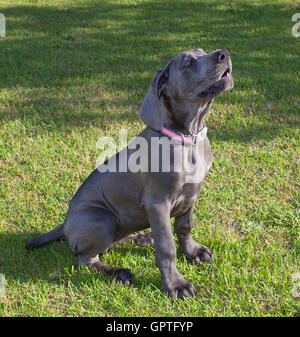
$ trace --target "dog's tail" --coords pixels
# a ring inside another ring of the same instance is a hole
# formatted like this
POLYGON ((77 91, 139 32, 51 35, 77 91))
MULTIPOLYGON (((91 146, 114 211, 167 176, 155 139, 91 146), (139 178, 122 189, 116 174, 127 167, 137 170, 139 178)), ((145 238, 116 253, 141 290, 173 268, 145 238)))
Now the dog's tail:
POLYGON ((49 232, 34 238, 28 241, 25 246, 27 249, 31 249, 38 248, 50 242, 57 240, 64 239, 63 229, 64 223, 49 232))

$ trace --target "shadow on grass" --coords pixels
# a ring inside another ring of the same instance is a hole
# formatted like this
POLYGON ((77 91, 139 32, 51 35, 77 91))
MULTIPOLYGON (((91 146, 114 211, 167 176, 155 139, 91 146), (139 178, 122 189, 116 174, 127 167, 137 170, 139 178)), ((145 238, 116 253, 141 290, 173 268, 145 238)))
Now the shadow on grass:
MULTIPOLYGON (((74 286, 81 287, 81 282, 91 280, 96 276, 105 282, 112 282, 112 278, 100 272, 89 271, 85 272, 78 269, 70 275, 66 272, 66 268, 70 270, 70 267, 74 266, 75 256, 71 251, 67 242, 63 240, 53 242, 38 249, 28 250, 25 247, 26 242, 30 239, 42 233, 0 233, 0 249, 1 253, 0 262, 0 273, 5 275, 6 278, 12 278, 21 284, 33 280, 42 280, 46 282, 53 282, 59 285, 63 284, 67 281, 71 281, 74 286)), ((134 245, 122 245, 114 247, 103 254, 117 254, 123 256, 125 260, 127 255, 131 255, 137 258, 147 256, 150 247, 138 247, 134 245)), ((156 287, 160 287, 160 279, 145 279, 135 275, 134 287, 140 288, 151 283, 156 287)), ((122 263, 113 267, 125 268, 122 263)))
MULTIPOLYGON (((294 78, 298 58, 297 54, 287 49, 293 38, 287 28, 295 8, 283 5, 279 10, 277 6, 258 6, 247 4, 220 6, 218 2, 203 3, 188 1, 173 2, 153 1, 135 4, 92 1, 88 1, 83 5, 71 7, 21 6, 13 6, 0 10, 5 14, 7 22, 7 38, 0 41, 1 52, 0 63, 0 88, 7 89, 26 90, 30 91, 23 102, 16 103, 8 99, 9 104, 1 109, 0 119, 9 120, 19 119, 32 120, 34 124, 45 123, 52 123, 55 131, 60 131, 64 125, 75 128, 92 123, 103 127, 103 115, 94 112, 113 106, 115 110, 122 109, 121 113, 107 112, 110 121, 132 120, 136 114, 128 113, 132 108, 133 104, 139 107, 155 72, 177 53, 187 49, 201 47, 208 51, 220 48, 230 49, 234 67, 235 91, 219 99, 221 103, 229 100, 234 104, 246 105, 255 99, 262 105, 269 101, 283 101, 278 107, 276 113, 285 112, 285 124, 295 119, 297 105, 291 104, 298 96, 297 90, 299 81, 294 78), (98 95, 96 85, 101 85, 104 91, 116 92, 118 104, 104 95, 97 104, 92 104, 92 96, 98 95), (254 90, 258 93, 244 97, 238 92, 250 92, 254 90), (64 94, 55 96, 56 91, 71 95, 69 99, 64 94), (82 88, 86 89, 85 95, 79 94, 82 88), (44 88, 49 91, 38 91, 44 88), (277 41, 274 45, 274 35, 277 41)), ((270 129, 268 133, 255 129, 248 133, 241 139, 239 132, 227 132, 237 141, 246 141, 255 137, 273 137, 277 128, 267 124, 270 129)), ((266 111, 267 115, 272 115, 273 111, 266 111)))

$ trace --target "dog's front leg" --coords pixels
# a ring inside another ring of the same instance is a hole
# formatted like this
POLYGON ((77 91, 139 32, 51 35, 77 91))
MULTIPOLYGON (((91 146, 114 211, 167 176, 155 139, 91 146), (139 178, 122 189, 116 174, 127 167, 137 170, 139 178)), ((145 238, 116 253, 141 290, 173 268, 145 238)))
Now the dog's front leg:
POLYGON ((171 229, 170 218, 170 208, 165 204, 151 202, 151 204, 146 207, 148 219, 152 229, 155 249, 156 266, 158 267, 161 273, 163 286, 163 290, 166 291, 171 298, 181 298, 195 295, 195 290, 192 284, 186 281, 177 270, 175 262, 176 250, 171 229))
POLYGON ((193 210, 193 206, 188 212, 183 215, 179 216, 175 218, 174 230, 178 237, 181 249, 188 259, 192 262, 201 266, 201 262, 210 263, 212 262, 212 256, 211 252, 209 248, 205 246, 200 244, 193 239, 191 235, 191 230, 193 226, 192 216, 193 210))

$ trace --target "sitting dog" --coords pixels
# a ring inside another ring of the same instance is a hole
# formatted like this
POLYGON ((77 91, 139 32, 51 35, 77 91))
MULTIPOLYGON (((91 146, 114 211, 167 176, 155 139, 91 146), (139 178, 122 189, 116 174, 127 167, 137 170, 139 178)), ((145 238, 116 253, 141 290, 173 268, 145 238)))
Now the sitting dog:
POLYGON ((98 256, 118 242, 133 241, 141 245, 154 244, 156 264, 161 273, 163 288, 171 298, 192 296, 196 293, 193 285, 186 281, 178 271, 175 262, 176 250, 171 229, 170 217, 175 217, 174 229, 179 240, 180 248, 189 260, 199 264, 200 262, 211 263, 212 257, 210 249, 194 241, 191 235, 193 207, 205 177, 212 163, 211 145, 206 135, 204 118, 216 97, 233 88, 232 65, 228 50, 223 49, 208 53, 200 49, 179 53, 163 69, 157 72, 144 99, 140 113, 140 117, 147 126, 137 138, 142 139, 146 147, 142 150, 144 167, 138 170, 130 170, 130 159, 138 150, 132 146, 127 147, 110 158, 116 165, 117 169, 112 171, 106 170, 108 161, 103 163, 85 180, 72 199, 64 223, 48 233, 32 239, 27 243, 26 248, 36 248, 54 240, 65 238, 76 256, 76 265, 85 265, 92 269, 96 269, 114 277, 124 283, 131 283, 134 279, 130 270, 103 265, 98 256), (161 145, 153 152, 153 139, 160 141, 166 139, 170 150, 168 170, 164 169, 164 156, 161 145), (152 231, 142 234, 132 234, 150 227, 152 231), (178 167, 176 157, 177 151, 183 161, 178 167), (186 150, 184 155, 182 149, 186 150))

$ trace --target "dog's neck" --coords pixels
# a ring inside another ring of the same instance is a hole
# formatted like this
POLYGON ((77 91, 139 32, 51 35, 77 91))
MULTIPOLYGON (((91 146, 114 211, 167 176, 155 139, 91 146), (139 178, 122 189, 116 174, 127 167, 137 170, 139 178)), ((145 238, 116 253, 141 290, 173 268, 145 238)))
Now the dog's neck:
POLYGON ((204 117, 209 110, 212 103, 212 101, 204 103, 200 105, 197 103, 174 104, 169 98, 165 99, 165 97, 162 101, 162 107, 164 111, 164 125, 171 129, 181 133, 190 135, 197 134, 204 126, 204 117))

